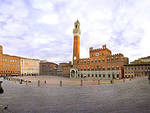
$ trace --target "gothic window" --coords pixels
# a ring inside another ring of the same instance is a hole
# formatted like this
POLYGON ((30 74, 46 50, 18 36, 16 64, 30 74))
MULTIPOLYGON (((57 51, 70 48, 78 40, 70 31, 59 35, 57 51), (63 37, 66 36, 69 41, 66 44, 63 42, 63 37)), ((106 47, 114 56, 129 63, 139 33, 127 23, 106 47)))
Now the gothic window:
POLYGON ((119 70, 119 67, 117 65, 116 70, 119 70))
POLYGON ((117 56, 116 59, 117 63, 119 59, 118 58, 117 56))
POLYGON ((119 74, 117 74, 117 78, 119 78, 119 74))
POLYGON ((99 61, 100 62, 101 62, 100 58, 99 61))
POLYGON ((99 74, 99 77, 101 77, 101 74, 99 74))
POLYGON ((104 62, 105 62, 104 58, 103 61, 104 62))
POLYGON ((97 63, 97 60, 95 60, 95 63, 97 63))
POLYGON ((112 67, 112 70, 114 70, 114 67, 112 67))
POLYGON ((77 25, 74 27, 77 28, 77 25))
POLYGON ((109 59, 107 59, 107 62, 109 62, 109 59))
POLYGON ((110 70, 110 68, 107 68, 107 70, 110 70))
POLYGON ((97 77, 97 74, 95 74, 95 77, 97 77))
POLYGON ((99 68, 99 65, 97 65, 97 68, 99 68))

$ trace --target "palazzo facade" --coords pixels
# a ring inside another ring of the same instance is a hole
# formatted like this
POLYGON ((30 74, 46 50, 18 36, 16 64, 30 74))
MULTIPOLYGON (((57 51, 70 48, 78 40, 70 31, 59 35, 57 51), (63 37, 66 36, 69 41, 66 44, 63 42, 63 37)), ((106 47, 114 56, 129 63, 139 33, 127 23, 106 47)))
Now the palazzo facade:
POLYGON ((21 75, 39 75, 39 66, 40 62, 39 64, 40 61, 38 59, 24 58, 21 57, 20 59, 21 71, 21 75))
POLYGON ((74 25, 75 28, 73 30, 74 39, 73 46, 73 68, 70 69, 70 78, 84 78, 88 77, 90 78, 107 79, 119 79, 124 77, 124 67, 122 67, 126 64, 128 64, 128 58, 126 57, 124 57, 124 55, 120 53, 118 54, 112 54, 111 50, 106 47, 106 45, 103 45, 102 48, 96 49, 95 50, 92 46, 89 50, 90 57, 88 58, 83 58, 81 59, 79 54, 80 52, 80 35, 81 33, 80 28, 80 24, 78 20, 77 20, 74 25))

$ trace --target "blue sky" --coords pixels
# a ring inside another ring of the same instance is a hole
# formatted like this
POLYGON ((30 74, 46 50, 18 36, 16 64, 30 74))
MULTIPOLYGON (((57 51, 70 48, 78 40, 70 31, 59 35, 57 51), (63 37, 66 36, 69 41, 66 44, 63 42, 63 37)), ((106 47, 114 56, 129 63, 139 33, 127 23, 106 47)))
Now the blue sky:
POLYGON ((0 44, 3 45, 4 53, 14 55, 32 58, 44 59, 50 61, 58 63, 61 62, 67 62, 72 60, 72 55, 73 33, 74 22, 79 19, 81 27, 80 52, 80 57, 83 58, 89 57, 89 47, 100 48, 103 44, 107 44, 107 47, 112 50, 112 54, 118 53, 122 53, 126 56, 130 58, 130 62, 140 57, 146 56, 150 55, 150 45, 149 47, 150 39, 150 0, 0 0, 0 44))

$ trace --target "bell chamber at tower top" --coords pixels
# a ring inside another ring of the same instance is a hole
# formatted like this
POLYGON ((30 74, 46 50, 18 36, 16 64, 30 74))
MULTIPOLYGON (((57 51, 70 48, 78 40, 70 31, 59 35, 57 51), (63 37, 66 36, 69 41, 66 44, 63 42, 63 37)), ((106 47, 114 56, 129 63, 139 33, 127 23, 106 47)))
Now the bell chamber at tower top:
POLYGON ((74 36, 77 36, 75 35, 80 36, 81 32, 80 29, 80 22, 78 20, 74 23, 74 27, 73 32, 74 36))

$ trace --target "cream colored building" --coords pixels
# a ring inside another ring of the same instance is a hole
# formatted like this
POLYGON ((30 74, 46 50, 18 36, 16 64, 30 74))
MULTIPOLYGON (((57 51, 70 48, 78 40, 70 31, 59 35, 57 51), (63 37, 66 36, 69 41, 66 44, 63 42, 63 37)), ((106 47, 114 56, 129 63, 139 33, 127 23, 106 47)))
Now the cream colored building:
POLYGON ((145 57, 141 58, 141 61, 145 63, 150 63, 150 56, 145 57))
POLYGON ((21 68, 21 75, 39 75, 39 68, 40 64, 39 66, 40 60, 36 59, 25 58, 21 58, 20 60, 21 68))

